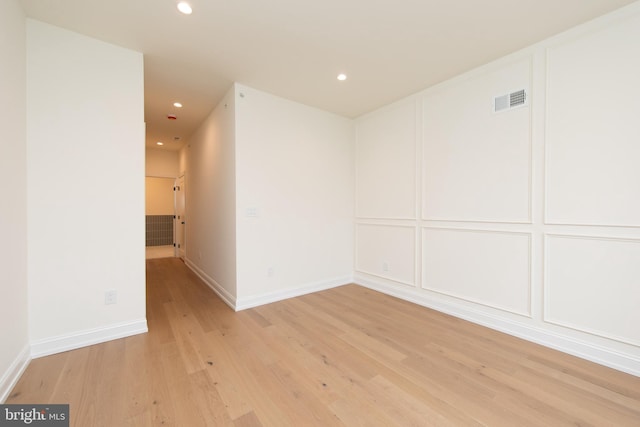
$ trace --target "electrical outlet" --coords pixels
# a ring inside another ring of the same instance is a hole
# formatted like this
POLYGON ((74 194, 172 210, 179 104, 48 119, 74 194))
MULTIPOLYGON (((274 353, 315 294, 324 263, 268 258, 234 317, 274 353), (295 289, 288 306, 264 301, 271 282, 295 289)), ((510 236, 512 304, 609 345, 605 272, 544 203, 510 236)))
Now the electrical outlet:
POLYGON ((383 262, 382 266, 382 270, 385 272, 388 272, 389 270, 389 266, 388 262, 383 262))
POLYGON ((272 267, 268 267, 267 272, 267 276, 269 277, 273 277, 274 275, 274 268, 272 267))
POLYGON ((118 303, 117 302, 117 291, 115 290, 109 290, 105 292, 105 305, 109 305, 118 303))

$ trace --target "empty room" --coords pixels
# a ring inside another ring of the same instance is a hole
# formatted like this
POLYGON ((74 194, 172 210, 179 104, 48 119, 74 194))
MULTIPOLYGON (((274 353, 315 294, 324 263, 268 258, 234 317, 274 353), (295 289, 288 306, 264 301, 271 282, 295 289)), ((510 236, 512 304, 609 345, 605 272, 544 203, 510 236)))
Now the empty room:
POLYGON ((488 426, 640 426, 640 28, 640 0, 535 0, 343 2, 176 0, 3 0, 0 4, 1 167, 7 180, 1 208, 6 240, 0 259, 0 340, 0 425, 145 426, 488 426))

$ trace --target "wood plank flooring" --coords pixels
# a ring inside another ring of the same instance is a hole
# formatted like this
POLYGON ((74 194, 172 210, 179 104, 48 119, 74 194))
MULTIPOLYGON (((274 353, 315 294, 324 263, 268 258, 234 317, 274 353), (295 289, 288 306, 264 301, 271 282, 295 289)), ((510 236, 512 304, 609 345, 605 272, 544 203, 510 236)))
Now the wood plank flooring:
POLYGON ((230 309, 178 259, 147 260, 147 288, 149 333, 33 360, 6 403, 70 403, 72 426, 395 426, 640 426, 640 379, 354 285, 345 286, 236 313, 230 309))

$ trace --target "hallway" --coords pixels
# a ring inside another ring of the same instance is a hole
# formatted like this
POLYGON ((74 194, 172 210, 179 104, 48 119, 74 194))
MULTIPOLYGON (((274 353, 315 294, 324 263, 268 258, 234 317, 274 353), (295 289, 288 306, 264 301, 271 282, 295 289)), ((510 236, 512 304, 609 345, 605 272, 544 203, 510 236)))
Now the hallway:
POLYGON ((175 256, 175 248, 171 245, 166 245, 164 246, 148 246, 145 248, 146 254, 146 259, 170 258, 175 256))
POLYGON ((464 425, 519 426, 602 425, 633 426, 640 420, 640 379, 354 285, 345 286, 235 313, 230 309, 177 258, 147 260, 147 293, 148 333, 33 360, 6 403, 70 403, 72 426, 245 426, 464 425))

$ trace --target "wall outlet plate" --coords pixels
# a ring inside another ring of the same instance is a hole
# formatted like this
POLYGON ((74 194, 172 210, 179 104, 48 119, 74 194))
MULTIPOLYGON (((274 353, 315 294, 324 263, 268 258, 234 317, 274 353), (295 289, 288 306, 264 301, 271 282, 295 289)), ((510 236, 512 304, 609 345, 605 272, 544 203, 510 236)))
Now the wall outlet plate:
POLYGON ((115 290, 109 290, 105 292, 105 305, 109 305, 118 303, 117 302, 117 291, 115 290))

